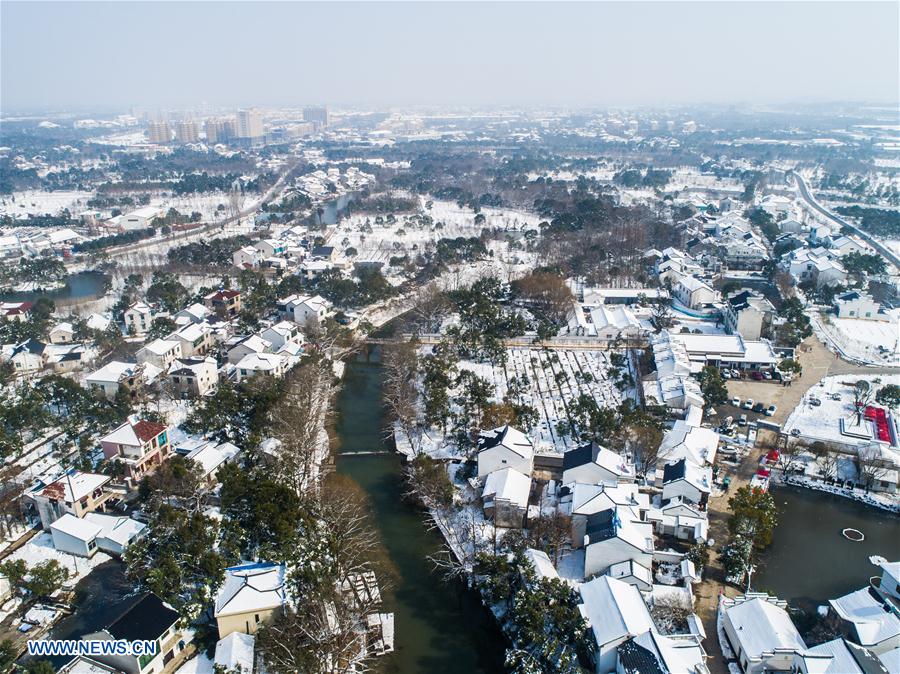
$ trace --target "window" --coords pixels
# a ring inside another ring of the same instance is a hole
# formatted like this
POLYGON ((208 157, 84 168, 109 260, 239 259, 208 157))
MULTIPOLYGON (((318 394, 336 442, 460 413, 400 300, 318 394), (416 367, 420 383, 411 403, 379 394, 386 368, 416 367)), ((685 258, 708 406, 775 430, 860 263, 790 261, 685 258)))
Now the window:
POLYGON ((255 622, 258 624, 260 622, 260 618, 259 614, 255 614, 255 622))

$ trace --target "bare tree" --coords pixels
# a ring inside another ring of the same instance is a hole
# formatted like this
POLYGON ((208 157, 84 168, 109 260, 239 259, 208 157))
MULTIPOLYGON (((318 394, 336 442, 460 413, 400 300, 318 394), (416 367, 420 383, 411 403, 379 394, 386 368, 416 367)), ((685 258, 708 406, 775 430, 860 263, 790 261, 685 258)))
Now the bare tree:
POLYGON ((858 450, 857 461, 859 480, 866 490, 871 489, 876 483, 884 478, 888 471, 879 446, 874 443, 858 450))
MULTIPOLYGON (((418 359, 418 343, 413 341, 388 346, 384 349, 382 361, 384 377, 383 396, 391 421, 407 440, 414 454, 418 454, 421 443, 421 430, 418 420, 417 400, 418 396, 417 382, 419 366, 418 359)), ((388 431, 393 434, 393 427, 388 431)))
POLYGON ((437 333, 440 328, 441 320, 450 312, 451 306, 446 294, 436 282, 431 282, 418 292, 412 312, 416 324, 426 333, 437 333))
POLYGON ((550 515, 543 515, 529 522, 528 537, 530 545, 545 552, 553 562, 554 566, 558 566, 561 556, 567 551, 571 549, 571 518, 557 511, 550 515))
POLYGON ((272 412, 273 436, 280 441, 276 451, 275 470, 280 480, 287 484, 299 494, 312 486, 317 476, 318 468, 328 447, 325 425, 329 412, 332 389, 332 375, 329 362, 325 357, 301 365, 289 374, 285 393, 272 412))
POLYGON ((626 431, 626 443, 631 452, 637 475, 644 476, 656 468, 663 436, 661 429, 654 426, 640 425, 642 426, 630 426, 626 431))
POLYGON ((794 465, 797 461, 801 452, 801 446, 797 443, 789 443, 779 451, 778 464, 779 467, 785 475, 791 472, 794 465))
POLYGON ((674 634, 683 632, 687 626, 687 620, 691 613, 691 608, 688 599, 681 600, 676 596, 665 595, 654 599, 650 611, 656 625, 663 634, 674 634))

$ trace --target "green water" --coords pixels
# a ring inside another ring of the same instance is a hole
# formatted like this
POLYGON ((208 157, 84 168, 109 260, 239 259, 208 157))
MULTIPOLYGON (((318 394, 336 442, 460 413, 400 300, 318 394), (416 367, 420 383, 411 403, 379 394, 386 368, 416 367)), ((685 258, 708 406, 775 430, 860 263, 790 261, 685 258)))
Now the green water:
POLYGON ((824 602, 865 586, 870 576, 880 575, 881 571, 869 562, 869 556, 878 555, 893 561, 900 559, 900 517, 838 496, 801 488, 776 486, 771 492, 779 510, 778 521, 771 546, 760 559, 760 567, 753 577, 753 590, 769 591, 807 611, 824 602), (859 543, 848 540, 841 533, 844 528, 858 529, 866 536, 865 540, 859 543))
POLYGON ((391 674, 492 674, 502 672, 504 643, 493 621, 474 594, 444 585, 427 558, 441 547, 438 534, 425 528, 422 514, 401 499, 401 462, 397 454, 342 457, 340 453, 388 449, 382 431, 384 424, 381 400, 381 370, 379 364, 356 360, 348 363, 343 386, 337 402, 338 418, 336 428, 340 441, 336 472, 353 478, 365 491, 371 500, 374 517, 393 572, 385 597, 385 609, 395 613, 395 652, 380 662, 381 671, 391 674))

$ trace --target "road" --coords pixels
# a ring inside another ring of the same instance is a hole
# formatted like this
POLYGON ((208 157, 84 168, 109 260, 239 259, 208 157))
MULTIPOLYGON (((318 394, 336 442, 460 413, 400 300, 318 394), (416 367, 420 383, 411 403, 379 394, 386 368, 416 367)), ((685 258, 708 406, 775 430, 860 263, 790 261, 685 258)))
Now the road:
POLYGON ((885 257, 896 268, 900 271, 900 258, 889 249, 876 239, 859 228, 827 210, 817 202, 811 194, 802 177, 797 173, 793 171, 788 171, 787 175, 792 176, 795 180, 802 197, 810 207, 828 219, 837 224, 853 231, 885 257))

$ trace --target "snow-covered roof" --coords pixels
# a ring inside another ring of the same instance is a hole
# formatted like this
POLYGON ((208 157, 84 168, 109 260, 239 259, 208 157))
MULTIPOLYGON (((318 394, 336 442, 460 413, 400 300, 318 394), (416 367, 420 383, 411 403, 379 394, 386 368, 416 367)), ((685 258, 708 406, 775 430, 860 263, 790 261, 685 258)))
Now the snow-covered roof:
POLYGON ((492 497, 496 500, 507 501, 523 509, 527 507, 531 484, 531 478, 512 468, 508 467, 488 473, 482 495, 483 500, 492 497))
POLYGON ((578 608, 591 627, 598 645, 602 646, 629 636, 636 636, 653 629, 653 623, 648 609, 637 587, 607 576, 601 576, 579 586, 583 602, 578 608))
POLYGON ((101 438, 101 442, 105 442, 130 446, 139 446, 157 436, 168 429, 164 424, 139 419, 133 415, 129 420, 107 435, 101 438))
POLYGON ((665 667, 665 671, 689 674, 707 674, 709 671, 706 665, 706 654, 697 637, 693 635, 666 636, 652 630, 648 631, 634 638, 634 643, 646 649, 655 655, 657 661, 665 667))
POLYGON ((180 343, 178 341, 165 339, 157 339, 143 346, 141 350, 145 350, 156 355, 162 356, 167 354, 174 349, 179 347, 180 343))
POLYGON ((864 646, 870 646, 878 644, 888 639, 900 636, 900 619, 896 614, 886 607, 884 600, 879 597, 869 587, 865 587, 836 599, 829 600, 829 604, 841 618, 853 624, 859 643, 864 646))
POLYGON ((239 674, 252 674, 254 665, 255 636, 235 631, 218 641, 215 648, 214 663, 223 667, 229 672, 235 672, 239 674))
POLYGON ((482 431, 479 436, 478 441, 478 446, 479 452, 490 450, 497 447, 502 447, 511 451, 527 459, 533 457, 533 443, 526 435, 517 429, 508 425, 507 425, 488 431, 482 431))
POLYGON ((232 459, 240 452, 240 448, 231 443, 226 442, 219 444, 212 442, 207 442, 189 453, 186 457, 200 464, 204 476, 209 476, 224 463, 232 459))
POLYGON ((757 596, 736 601, 730 605, 725 605, 725 618, 730 621, 740 645, 740 650, 750 658, 757 658, 764 653, 771 652, 775 649, 784 649, 802 651, 806 650, 806 645, 784 608, 774 603, 774 598, 765 598, 757 596))
POLYGON ((95 383, 102 383, 117 382, 124 377, 133 375, 141 367, 137 364, 117 361, 112 361, 101 368, 86 376, 85 380, 88 384, 95 383))
POLYGON ((667 462, 677 461, 683 458, 698 466, 713 465, 719 441, 719 434, 711 429, 689 425, 685 420, 677 420, 672 429, 666 432, 659 449, 659 458, 667 462))
POLYGON ((279 354, 257 353, 251 353, 244 356, 235 366, 239 369, 266 372, 275 371, 281 367, 285 361, 285 357, 279 354))
POLYGON ((267 610, 282 606, 286 601, 285 584, 285 566, 273 563, 252 563, 228 568, 225 572, 225 580, 217 595, 215 605, 215 616, 238 614, 254 611, 267 610))
POLYGON ((84 520, 101 528, 98 537, 108 539, 124 547, 143 533, 147 525, 125 516, 116 516, 93 512, 85 515, 84 520))
POLYGON ((45 497, 57 499, 63 496, 66 503, 73 503, 86 497, 109 482, 111 478, 107 475, 83 472, 72 469, 44 487, 40 492, 45 497))
POLYGON ((102 530, 102 527, 85 519, 81 519, 69 513, 66 513, 51 524, 51 530, 58 531, 85 542, 88 542, 95 539, 102 530))
POLYGON ((559 576, 548 555, 543 551, 532 548, 527 548, 524 553, 525 557, 530 563, 534 570, 538 579, 549 578, 558 578, 559 576))
POLYGON ((236 346, 240 346, 250 350, 256 353, 263 353, 273 346, 271 342, 256 334, 254 334, 239 342, 236 346))

